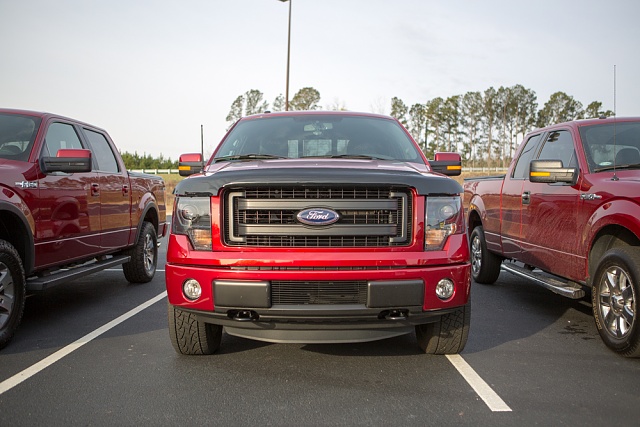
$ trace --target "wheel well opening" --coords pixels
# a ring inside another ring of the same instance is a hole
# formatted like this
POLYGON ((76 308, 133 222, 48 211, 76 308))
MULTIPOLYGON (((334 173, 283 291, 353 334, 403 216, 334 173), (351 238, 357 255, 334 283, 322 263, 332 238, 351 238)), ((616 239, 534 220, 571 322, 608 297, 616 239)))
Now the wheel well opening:
POLYGON ((609 250, 616 247, 627 246, 640 246, 640 239, 631 231, 619 225, 610 225, 599 231, 595 238, 591 249, 589 253, 588 264, 588 271, 589 275, 588 280, 593 277, 597 268, 598 260, 609 250))
POLYGON ((157 232, 159 224, 158 214, 156 210, 157 209, 150 208, 145 214, 144 221, 149 222, 153 225, 157 232))
POLYGON ((0 239, 7 241, 16 249, 26 270, 30 265, 29 261, 30 255, 27 249, 29 245, 29 240, 25 237, 29 231, 25 229, 23 222, 15 215, 13 213, 5 211, 0 211, 0 239))
POLYGON ((479 214, 474 210, 473 210, 469 212, 468 223, 468 234, 470 235, 475 227, 483 225, 482 224, 479 214))

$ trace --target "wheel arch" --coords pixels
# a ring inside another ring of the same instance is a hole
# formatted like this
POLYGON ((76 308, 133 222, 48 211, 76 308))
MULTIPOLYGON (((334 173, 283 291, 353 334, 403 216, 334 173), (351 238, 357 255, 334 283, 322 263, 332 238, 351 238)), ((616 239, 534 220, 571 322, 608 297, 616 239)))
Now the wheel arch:
POLYGON ((144 222, 150 222, 153 226, 157 233, 159 233, 159 220, 158 207, 154 202, 150 202, 146 204, 143 210, 138 223, 135 237, 134 242, 138 241, 140 234, 142 230, 142 226, 144 222))
POLYGON ((35 251, 33 231, 30 223, 21 210, 11 204, 0 201, 0 238, 10 243, 17 251, 22 261, 25 271, 26 276, 29 276, 34 269, 35 265, 35 251))
POLYGON ((470 209, 469 212, 467 222, 468 226, 467 233, 470 236, 474 228, 478 226, 483 226, 481 217, 479 213, 476 209, 470 209))
POLYGON ((628 246, 640 246, 640 238, 630 230, 619 224, 609 224, 598 231, 593 240, 588 256, 588 275, 587 282, 590 283, 595 273, 598 266, 598 262, 607 251, 615 247, 628 246))

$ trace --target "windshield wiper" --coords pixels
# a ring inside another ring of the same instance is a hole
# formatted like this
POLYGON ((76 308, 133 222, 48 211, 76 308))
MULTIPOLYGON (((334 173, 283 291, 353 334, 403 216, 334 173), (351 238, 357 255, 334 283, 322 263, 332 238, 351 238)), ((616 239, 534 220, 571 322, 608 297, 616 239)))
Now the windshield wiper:
POLYGON ((234 155, 225 156, 214 158, 213 161, 214 163, 222 161, 233 161, 256 160, 282 159, 288 158, 287 157, 268 154, 260 154, 250 153, 252 154, 234 155))
POLYGON ((635 163, 637 164, 632 164, 612 165, 596 168, 595 167, 594 172, 599 172, 611 170, 626 169, 631 169, 640 168, 640 163, 635 163))
POLYGON ((340 155, 332 155, 304 156, 300 158, 337 158, 354 159, 377 160, 391 160, 391 159, 374 156, 370 155, 362 154, 344 154, 340 155))

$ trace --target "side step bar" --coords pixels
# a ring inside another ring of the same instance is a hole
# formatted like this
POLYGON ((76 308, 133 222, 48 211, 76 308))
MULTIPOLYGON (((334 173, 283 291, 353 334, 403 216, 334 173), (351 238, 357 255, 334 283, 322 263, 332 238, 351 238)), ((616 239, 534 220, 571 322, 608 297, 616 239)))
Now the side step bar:
POLYGON ((580 285, 574 282, 563 282, 543 274, 534 272, 530 270, 512 263, 502 263, 501 269, 520 277, 528 279, 541 286, 559 295, 573 299, 582 299, 585 295, 585 291, 580 285))
POLYGON ((48 275, 28 279, 26 285, 28 291, 43 291, 48 288, 68 281, 86 276, 99 271, 129 262, 131 257, 127 255, 120 255, 90 263, 67 269, 63 269, 48 275))

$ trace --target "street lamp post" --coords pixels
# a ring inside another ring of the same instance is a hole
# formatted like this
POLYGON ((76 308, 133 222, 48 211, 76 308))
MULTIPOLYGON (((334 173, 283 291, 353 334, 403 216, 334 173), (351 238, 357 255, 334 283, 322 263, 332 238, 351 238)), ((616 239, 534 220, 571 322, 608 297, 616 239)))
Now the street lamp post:
POLYGON ((284 2, 289 2, 288 30, 288 38, 287 57, 286 80, 285 106, 285 111, 289 111, 289 80, 290 58, 290 53, 291 31, 291 10, 292 0, 278 0, 284 2))

